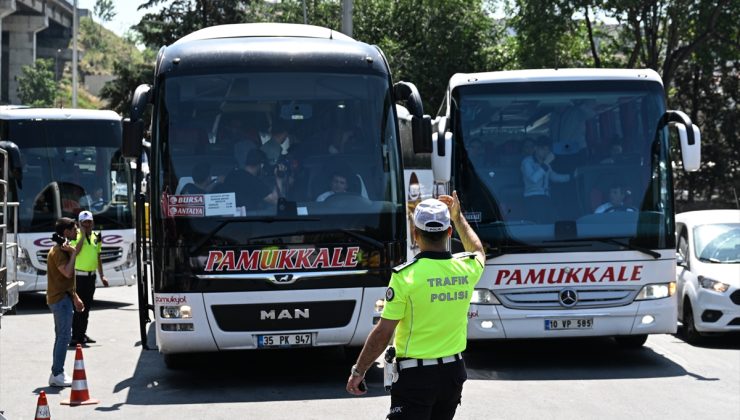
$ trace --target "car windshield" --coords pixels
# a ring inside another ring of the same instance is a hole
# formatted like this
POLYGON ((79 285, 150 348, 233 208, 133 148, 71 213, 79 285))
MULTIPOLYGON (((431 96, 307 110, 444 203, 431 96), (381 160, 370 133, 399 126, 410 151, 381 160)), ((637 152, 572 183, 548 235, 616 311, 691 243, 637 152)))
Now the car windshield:
POLYGON ((694 248, 696 257, 704 262, 719 263, 740 263, 740 223, 719 223, 717 224, 705 224, 694 228, 694 248))
POLYGON ((466 208, 466 216, 477 228, 483 240, 493 248, 508 247, 510 252, 529 252, 533 249, 571 251, 576 250, 613 249, 621 243, 649 248, 672 248, 672 195, 667 143, 665 135, 656 137, 656 123, 664 111, 663 93, 659 83, 621 81, 617 82, 558 82, 479 84, 460 87, 452 92, 453 129, 455 134, 455 185, 466 208))

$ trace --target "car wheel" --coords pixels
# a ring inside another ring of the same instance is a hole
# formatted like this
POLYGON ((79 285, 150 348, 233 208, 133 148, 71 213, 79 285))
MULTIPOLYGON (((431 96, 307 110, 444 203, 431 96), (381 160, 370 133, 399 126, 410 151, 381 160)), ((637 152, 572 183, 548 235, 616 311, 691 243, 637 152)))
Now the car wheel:
POLYGON ((642 335, 614 336, 614 338, 618 345, 619 346, 626 349, 636 349, 640 348, 644 345, 648 337, 646 333, 642 335))
POLYGON ((693 311, 692 307, 688 299, 684 302, 683 315, 683 321, 682 319, 683 327, 684 337, 687 343, 696 344, 700 343, 703 337, 700 332, 696 329, 693 311))

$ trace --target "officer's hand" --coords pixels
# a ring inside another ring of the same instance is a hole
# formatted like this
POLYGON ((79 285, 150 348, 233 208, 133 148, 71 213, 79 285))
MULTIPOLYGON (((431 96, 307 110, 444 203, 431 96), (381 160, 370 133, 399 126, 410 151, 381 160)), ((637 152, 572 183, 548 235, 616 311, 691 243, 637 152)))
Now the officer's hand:
POLYGON ((365 385, 364 384, 364 376, 358 376, 350 375, 346 387, 347 392, 351 394, 356 396, 363 395, 367 393, 367 388, 361 389, 361 384, 365 385))
POLYGON ((109 286, 109 283, 106 277, 105 276, 101 276, 101 281, 105 288, 109 286))
POLYGON ((442 195, 437 198, 449 207, 450 214, 451 218, 453 221, 459 220, 460 214, 460 203, 456 191, 453 191, 453 196, 446 195, 442 195))

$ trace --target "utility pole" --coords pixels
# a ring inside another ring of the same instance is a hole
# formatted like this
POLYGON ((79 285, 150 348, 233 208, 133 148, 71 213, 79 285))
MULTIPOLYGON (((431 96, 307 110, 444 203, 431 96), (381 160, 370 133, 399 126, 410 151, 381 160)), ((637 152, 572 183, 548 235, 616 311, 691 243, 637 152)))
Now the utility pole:
POLYGON ((353 4, 353 0, 342 0, 342 14, 341 30, 346 36, 352 37, 353 29, 352 24, 353 4))
POLYGON ((78 17, 77 0, 74 0, 74 4, 73 7, 74 11, 73 16, 73 43, 72 66, 72 107, 77 109, 77 99, 78 77, 78 49, 77 45, 78 29, 78 17))

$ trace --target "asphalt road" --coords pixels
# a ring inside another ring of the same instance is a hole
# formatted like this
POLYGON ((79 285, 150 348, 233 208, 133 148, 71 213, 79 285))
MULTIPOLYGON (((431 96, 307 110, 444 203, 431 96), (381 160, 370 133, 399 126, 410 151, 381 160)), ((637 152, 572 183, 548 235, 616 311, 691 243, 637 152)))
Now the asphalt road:
MULTIPOLYGON (((53 321, 42 294, 22 295, 17 315, 3 317, 0 332, 0 409, 8 420, 34 418, 38 392, 47 392, 52 419, 235 419, 383 419, 389 406, 389 396, 383 391, 380 368, 368 375, 369 395, 357 398, 344 393, 344 385, 351 365, 337 349, 302 351, 265 351, 212 354, 193 357, 189 369, 168 371, 157 351, 142 350, 139 340, 134 288, 98 289, 88 334, 99 341, 83 350, 90 396, 101 401, 98 405, 76 407, 60 406, 61 399, 68 398, 71 390, 47 386, 53 339, 53 321)), ((740 419, 740 340, 737 336, 714 339, 700 346, 689 345, 676 335, 651 336, 643 349, 624 352, 609 339, 499 342, 472 345, 465 355, 469 376, 456 419, 698 419, 740 419)), ((69 350, 65 367, 71 376, 75 351, 69 350)))

